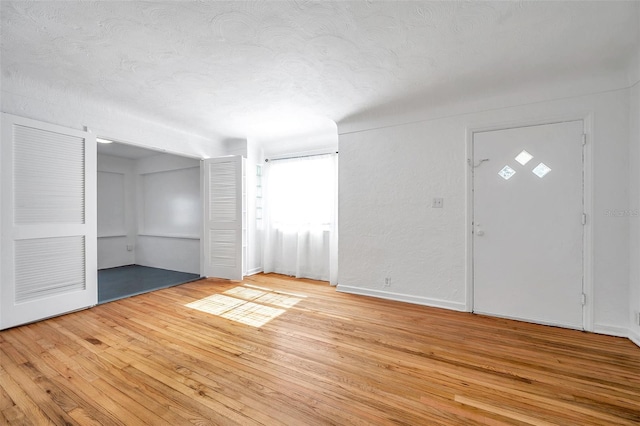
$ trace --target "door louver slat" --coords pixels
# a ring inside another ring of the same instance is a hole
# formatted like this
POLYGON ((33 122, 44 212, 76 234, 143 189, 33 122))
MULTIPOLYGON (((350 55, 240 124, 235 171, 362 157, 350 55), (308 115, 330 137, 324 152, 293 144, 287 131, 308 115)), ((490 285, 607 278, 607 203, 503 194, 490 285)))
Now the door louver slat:
POLYGON ((70 237, 46 238, 15 241, 15 302, 17 303, 40 299, 53 295, 57 295, 85 289, 85 236, 74 236, 70 237))
POLYGON ((209 176, 211 192, 210 199, 210 220, 221 222, 232 222, 236 220, 237 210, 237 186, 235 180, 235 174, 236 172, 234 163, 219 163, 214 167, 209 167, 209 176))
POLYGON ((236 258, 236 230, 217 230, 209 233, 211 246, 210 261, 212 265, 219 267, 228 267, 232 268, 237 265, 236 258))
POLYGON ((15 225, 26 225, 52 223, 62 223, 83 224, 85 220, 84 151, 84 139, 77 137, 16 125, 14 129, 14 145, 15 225))

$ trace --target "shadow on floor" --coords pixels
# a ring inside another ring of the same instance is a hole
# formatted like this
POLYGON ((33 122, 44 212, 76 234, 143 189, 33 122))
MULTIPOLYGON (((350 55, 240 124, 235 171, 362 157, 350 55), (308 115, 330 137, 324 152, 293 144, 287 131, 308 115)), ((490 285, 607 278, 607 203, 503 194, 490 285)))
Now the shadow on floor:
POLYGON ((187 273, 157 268, 134 265, 98 270, 98 302, 99 304, 144 293, 159 289, 173 286, 197 280, 201 277, 197 274, 187 273))

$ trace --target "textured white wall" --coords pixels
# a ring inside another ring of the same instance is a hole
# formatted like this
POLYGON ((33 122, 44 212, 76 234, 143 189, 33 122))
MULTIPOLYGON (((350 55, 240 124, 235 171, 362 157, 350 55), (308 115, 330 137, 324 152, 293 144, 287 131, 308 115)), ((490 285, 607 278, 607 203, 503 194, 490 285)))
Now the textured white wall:
POLYGON ((165 125, 159 117, 145 116, 124 106, 96 100, 70 90, 66 90, 64 86, 53 87, 24 77, 11 74, 2 76, 1 108, 4 112, 72 128, 81 129, 86 126, 98 136, 176 154, 192 155, 199 157, 224 155, 224 146, 220 140, 207 138, 165 125))
POLYGON ((110 188, 111 185, 116 184, 116 180, 107 178, 105 185, 99 185, 97 194, 98 206, 109 205, 107 211, 112 209, 121 210, 123 222, 120 227, 108 220, 100 220, 101 212, 98 212, 98 239, 97 243, 98 255, 98 269, 108 268, 133 264, 135 263, 135 250, 127 251, 127 245, 136 245, 136 215, 135 211, 136 183, 134 171, 135 161, 128 159, 101 154, 98 154, 97 161, 98 174, 100 180, 100 173, 115 174, 114 176, 122 176, 123 187, 121 192, 119 188, 110 188), (116 234, 122 234, 122 236, 111 236, 116 234))
POLYGON ((593 272, 594 290, 593 299, 595 331, 626 335, 629 308, 628 243, 629 221, 604 215, 607 209, 623 209, 628 203, 628 89, 622 89, 605 93, 530 104, 382 128, 340 134, 340 265, 339 290, 464 310, 467 299, 465 279, 467 261, 465 240, 466 214, 467 129, 545 121, 560 118, 578 118, 593 114, 593 132, 590 137, 593 162, 593 204, 592 219, 594 257, 593 272), (444 209, 430 208, 432 197, 444 197, 444 209), (385 276, 391 277, 391 287, 384 288, 385 276))
POLYGON ((320 152, 326 152, 337 151, 338 147, 338 138, 337 127, 334 125, 332 130, 324 133, 318 133, 302 134, 278 140, 277 143, 273 141, 262 142, 261 140, 257 142, 263 145, 264 154, 264 158, 271 158, 291 156, 293 154, 301 155, 308 154, 314 154, 320 152))
POLYGON ((469 112, 495 110, 548 101, 554 99, 560 99, 581 96, 585 94, 605 92, 629 86, 629 71, 627 67, 613 70, 585 70, 582 74, 563 77, 559 76, 551 81, 538 81, 534 84, 525 84, 521 81, 514 81, 512 85, 506 84, 491 90, 485 87, 476 89, 477 92, 462 93, 457 96, 439 96, 429 97, 428 103, 422 98, 416 101, 385 104, 364 109, 356 114, 346 117, 339 121, 339 134, 397 125, 403 123, 409 123, 463 115, 469 112))
POLYGON ((464 124, 451 120, 439 120, 428 122, 340 135, 339 188, 339 291, 368 290, 381 297, 400 298, 409 301, 463 310, 465 301, 464 283, 465 263, 464 235, 465 199, 465 133, 464 124), (445 208, 431 209, 432 197, 443 197, 445 208), (384 288, 385 277, 391 277, 391 287, 384 288))

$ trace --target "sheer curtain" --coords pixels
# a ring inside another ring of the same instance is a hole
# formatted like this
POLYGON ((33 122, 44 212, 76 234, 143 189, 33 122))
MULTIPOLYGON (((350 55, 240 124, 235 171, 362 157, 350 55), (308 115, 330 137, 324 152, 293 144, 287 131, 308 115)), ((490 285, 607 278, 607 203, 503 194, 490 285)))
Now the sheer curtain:
POLYGON ((263 262, 265 273, 274 272, 299 277, 328 281, 334 286, 337 282, 337 154, 293 159, 277 160, 267 163, 264 169, 265 203, 263 262))

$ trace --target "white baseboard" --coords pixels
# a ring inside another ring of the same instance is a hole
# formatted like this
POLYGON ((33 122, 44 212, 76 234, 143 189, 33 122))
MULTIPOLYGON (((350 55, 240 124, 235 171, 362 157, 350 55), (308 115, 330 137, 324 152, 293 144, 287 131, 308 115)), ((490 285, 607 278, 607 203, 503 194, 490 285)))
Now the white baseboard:
POLYGON ((263 270, 261 267, 257 267, 259 268, 255 268, 248 271, 246 276, 250 276, 255 275, 264 271, 263 270))
POLYGON ((640 347, 640 334, 632 330, 628 330, 628 338, 634 343, 638 346, 640 347))
MULTIPOLYGON (((467 312, 465 303, 460 303, 437 299, 409 295, 378 290, 342 285, 337 285, 336 290, 340 292, 373 297, 416 304, 433 307, 442 308, 463 312, 467 312)), ((593 332, 595 333, 628 338, 640 348, 640 335, 636 332, 622 327, 602 324, 595 324, 593 332)))
POLYGON ((338 284, 336 288, 339 292, 361 295, 375 297, 390 300, 405 302, 422 305, 465 312, 466 311, 466 307, 465 303, 454 302, 443 300, 409 295, 384 291, 379 290, 347 286, 338 284))
POLYGON ((593 332, 595 333, 608 335, 620 337, 629 337, 629 329, 617 326, 599 324, 595 324, 593 332))

